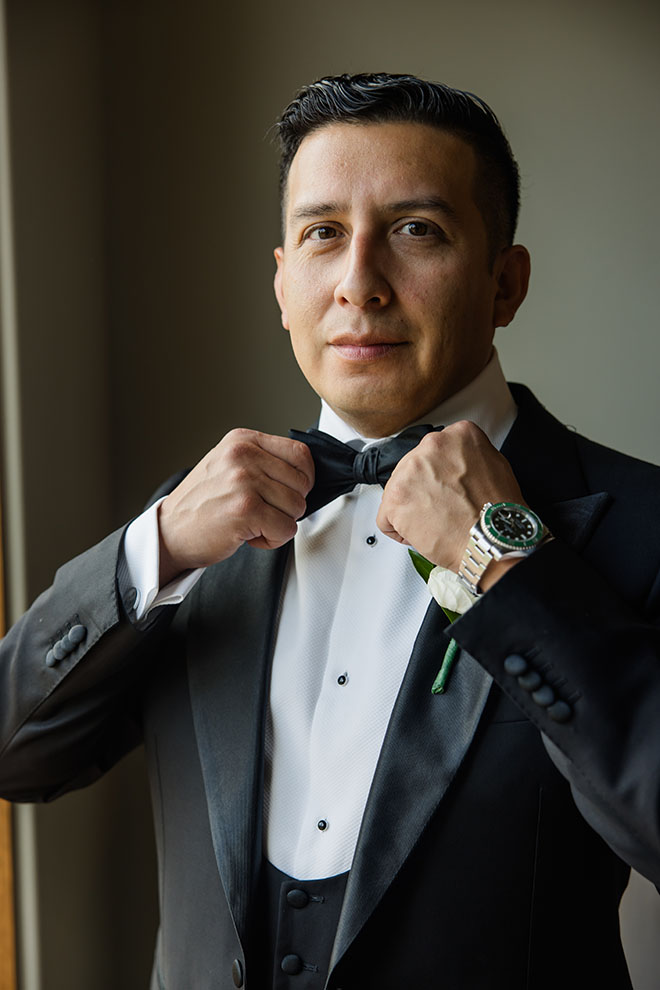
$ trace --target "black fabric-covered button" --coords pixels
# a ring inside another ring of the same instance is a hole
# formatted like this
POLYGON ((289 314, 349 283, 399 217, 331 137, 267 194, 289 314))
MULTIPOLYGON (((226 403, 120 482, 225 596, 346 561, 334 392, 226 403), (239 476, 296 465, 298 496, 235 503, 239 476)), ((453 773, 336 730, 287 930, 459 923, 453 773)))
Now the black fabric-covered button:
POLYGON ((538 672, 532 670, 518 677, 518 683, 523 689, 530 692, 534 691, 542 685, 542 679, 538 672))
POLYGON ((371 535, 367 537, 365 542, 370 546, 374 546, 377 542, 377 538, 375 535, 371 535))
POLYGON ((81 624, 77 624, 72 626, 67 635, 69 642, 75 647, 85 639, 87 635, 87 630, 85 626, 81 624))
POLYGON ((519 676, 525 673, 528 669, 528 661, 522 656, 517 654, 513 654, 505 658, 503 666, 506 672, 514 676, 519 676))
POLYGON ((231 969, 232 973, 232 979, 235 987, 242 988, 244 984, 243 967, 241 961, 237 959, 234 959, 231 969))
POLYGON ((309 899, 307 892, 301 889, 296 888, 288 891, 286 899, 289 905, 297 909, 301 909, 308 905, 309 899))
POLYGON ((328 824, 327 820, 323 819, 322 819, 317 822, 317 827, 320 831, 324 831, 328 828, 328 824))
POLYGON ((552 688, 547 684, 542 686, 537 690, 532 693, 532 698, 535 703, 543 707, 547 707, 555 701, 555 694, 552 688))
POLYGON ((552 720, 559 723, 564 723, 570 720, 572 716, 572 709, 566 702, 559 700, 548 707, 547 712, 552 720))
POLYGON ((303 970, 303 962, 299 956, 294 954, 288 954, 281 961, 281 970, 288 975, 297 975, 303 970))

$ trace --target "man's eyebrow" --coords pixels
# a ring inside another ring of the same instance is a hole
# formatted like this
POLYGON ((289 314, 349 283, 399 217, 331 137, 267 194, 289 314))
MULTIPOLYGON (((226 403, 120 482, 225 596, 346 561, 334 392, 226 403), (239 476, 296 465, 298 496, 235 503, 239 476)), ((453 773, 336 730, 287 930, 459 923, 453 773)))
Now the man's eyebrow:
MULTIPOLYGON (((398 201, 386 204, 384 208, 384 212, 408 214, 427 210, 443 213, 450 221, 459 222, 459 216, 451 204, 441 197, 423 197, 398 201)), ((295 222, 336 214, 344 212, 346 208, 339 203, 335 202, 322 202, 302 204, 294 209, 291 214, 289 220, 295 222)))
POLYGON ((314 203, 303 204, 292 211, 289 219, 292 221, 297 221, 335 214, 342 212, 341 204, 335 202, 320 202, 314 203))
POLYGON ((442 213, 450 220, 454 222, 458 222, 459 218, 458 214, 451 204, 441 197, 424 197, 424 198, 404 200, 395 202, 388 205, 387 209, 394 213, 415 213, 421 211, 438 211, 442 213))

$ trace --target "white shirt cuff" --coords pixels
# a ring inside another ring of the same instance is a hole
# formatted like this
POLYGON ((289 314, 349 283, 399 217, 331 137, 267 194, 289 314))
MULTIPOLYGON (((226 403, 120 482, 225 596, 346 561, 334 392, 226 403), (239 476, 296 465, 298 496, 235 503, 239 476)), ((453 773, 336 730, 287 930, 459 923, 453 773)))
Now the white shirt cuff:
POLYGON ((183 572, 161 589, 159 585, 159 545, 158 508, 163 498, 157 501, 131 523, 126 531, 124 541, 124 556, 130 584, 136 591, 134 607, 136 622, 146 618, 152 609, 158 606, 180 604, 200 578, 205 568, 199 568, 183 572))

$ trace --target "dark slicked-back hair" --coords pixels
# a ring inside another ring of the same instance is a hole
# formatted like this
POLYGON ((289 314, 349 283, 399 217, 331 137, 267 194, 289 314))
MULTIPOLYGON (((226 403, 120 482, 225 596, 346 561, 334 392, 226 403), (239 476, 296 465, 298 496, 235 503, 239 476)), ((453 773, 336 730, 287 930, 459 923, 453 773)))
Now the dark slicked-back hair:
POLYGON ((301 89, 283 113, 278 123, 281 150, 280 169, 280 193, 284 210, 287 180, 292 161, 303 139, 312 132, 332 123, 364 124, 368 123, 409 122, 428 124, 462 138, 475 152, 478 166, 474 192, 475 202, 481 213, 488 233, 491 261, 500 248, 513 243, 519 210, 519 171, 510 147, 497 118, 488 105, 476 95, 409 75, 380 73, 327 76, 301 89))

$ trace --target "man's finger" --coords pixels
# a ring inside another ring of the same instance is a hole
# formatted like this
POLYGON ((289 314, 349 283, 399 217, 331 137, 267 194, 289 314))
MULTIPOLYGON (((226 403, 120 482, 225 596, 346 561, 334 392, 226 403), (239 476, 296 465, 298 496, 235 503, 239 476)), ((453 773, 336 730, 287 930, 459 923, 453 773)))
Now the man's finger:
POLYGON ((285 544, 296 534, 297 524, 294 518, 269 504, 264 504, 260 512, 258 530, 245 542, 254 547, 265 549, 274 549, 285 544))
POLYGON ((299 472, 305 477, 308 492, 313 487, 315 472, 313 459, 309 447, 301 442, 293 439, 262 433, 256 431, 253 435, 255 441, 262 449, 299 472))

